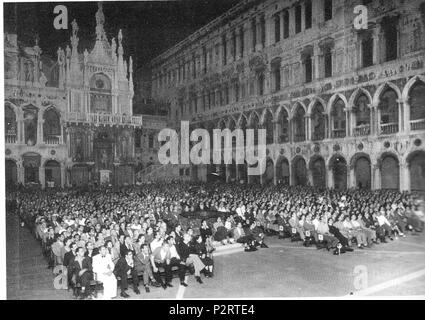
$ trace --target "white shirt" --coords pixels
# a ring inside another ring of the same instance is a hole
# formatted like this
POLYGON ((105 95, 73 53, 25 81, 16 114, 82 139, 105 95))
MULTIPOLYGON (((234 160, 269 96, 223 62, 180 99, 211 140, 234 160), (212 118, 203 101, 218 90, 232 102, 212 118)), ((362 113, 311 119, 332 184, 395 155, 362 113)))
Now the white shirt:
POLYGON ((170 253, 171 258, 175 258, 180 259, 180 257, 177 252, 176 248, 173 244, 171 247, 170 245, 170 253))
POLYGON ((377 220, 379 224, 379 226, 381 226, 385 224, 390 225, 389 221, 387 219, 384 215, 378 215, 377 218, 377 220))
POLYGON ((163 240, 159 240, 156 239, 152 240, 152 241, 150 245, 151 249, 151 252, 154 252, 155 250, 156 249, 161 246, 162 246, 163 240))
POLYGON ((115 266, 109 253, 107 253, 103 258, 101 254, 99 254, 94 256, 93 259, 92 268, 93 266, 93 272, 102 275, 107 272, 112 271, 114 270, 114 266, 115 266))

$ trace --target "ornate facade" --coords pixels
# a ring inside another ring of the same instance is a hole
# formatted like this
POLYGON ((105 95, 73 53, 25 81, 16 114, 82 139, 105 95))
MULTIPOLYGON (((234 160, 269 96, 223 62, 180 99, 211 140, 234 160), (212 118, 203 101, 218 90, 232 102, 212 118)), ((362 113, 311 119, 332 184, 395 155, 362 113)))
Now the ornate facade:
POLYGON ((43 56, 37 40, 34 47, 19 48, 16 34, 5 34, 5 115, 6 179, 7 183, 39 184, 43 187, 50 186, 59 186, 84 185, 90 183, 101 183, 121 185, 134 183, 136 162, 135 151, 135 128, 148 127, 156 128, 165 126, 162 119, 151 119, 133 115, 133 74, 132 58, 127 62, 123 57, 122 34, 120 30, 116 39, 108 40, 104 30, 105 17, 100 3, 96 16, 96 41, 92 49, 78 47, 78 26, 76 20, 72 22, 72 32, 69 46, 57 50, 57 61, 53 61, 43 56))
POLYGON ((209 171, 219 171, 227 181, 240 180, 251 183, 284 183, 294 185, 311 185, 341 189, 356 187, 376 189, 425 190, 425 0, 403 1, 294 0, 245 0, 186 39, 152 61, 152 98, 170 103, 170 115, 179 127, 179 120, 190 120, 193 128, 263 128, 267 130, 267 169, 264 175, 246 177, 246 165, 223 165, 216 168, 206 165, 192 167, 192 179, 206 180, 209 171), (358 30, 354 27, 355 5, 366 5, 368 24, 367 29, 358 30))

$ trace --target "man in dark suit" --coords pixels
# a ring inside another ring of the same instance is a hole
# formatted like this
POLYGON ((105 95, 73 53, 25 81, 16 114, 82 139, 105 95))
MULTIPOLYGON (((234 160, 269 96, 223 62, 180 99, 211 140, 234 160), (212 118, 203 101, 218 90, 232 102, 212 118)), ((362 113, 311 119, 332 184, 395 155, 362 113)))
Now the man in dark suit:
POLYGON ((71 279, 73 274, 72 265, 76 255, 77 244, 74 242, 72 242, 69 247, 70 247, 71 250, 65 253, 63 261, 63 265, 67 268, 68 274, 68 284, 71 284, 71 279))
POLYGON ((99 249, 94 247, 92 242, 87 242, 86 245, 86 250, 84 256, 90 258, 91 263, 92 261, 92 257, 98 254, 99 254, 99 249))
POLYGON ((139 252, 135 258, 136 268, 137 272, 143 272, 143 282, 145 287, 145 291, 148 293, 150 292, 149 283, 149 278, 151 281, 153 286, 158 287, 156 286, 160 286, 153 276, 153 274, 148 244, 144 243, 141 247, 141 251, 139 252))
POLYGON ((134 247, 132 243, 132 240, 130 236, 126 236, 123 244, 120 245, 120 253, 121 257, 127 256, 126 255, 128 251, 132 251, 134 257, 135 255, 135 251, 134 247))
POLYGON ((116 276, 121 278, 121 296, 128 299, 129 295, 125 292, 128 288, 128 280, 127 278, 129 274, 132 277, 133 289, 136 294, 141 294, 138 288, 139 282, 138 275, 136 269, 134 265, 133 253, 130 249, 126 254, 126 255, 121 257, 118 261, 114 268, 114 272, 116 276))

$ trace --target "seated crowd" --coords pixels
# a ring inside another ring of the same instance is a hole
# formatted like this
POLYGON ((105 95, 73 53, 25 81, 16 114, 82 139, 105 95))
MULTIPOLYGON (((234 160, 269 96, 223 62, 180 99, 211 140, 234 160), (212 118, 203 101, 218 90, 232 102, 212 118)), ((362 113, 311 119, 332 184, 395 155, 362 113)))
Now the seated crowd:
POLYGON ((64 265, 69 285, 81 287, 82 297, 91 297, 91 284, 95 279, 103 284, 105 299, 117 296, 117 278, 120 286, 120 295, 126 298, 130 279, 135 293, 139 294, 139 279, 141 275, 146 292, 150 292, 149 286, 168 288, 172 286, 173 271, 177 272, 181 285, 187 286, 185 278, 188 271, 194 272, 197 282, 203 284, 201 273, 206 277, 213 277, 213 262, 212 253, 217 245, 237 242, 245 245, 245 251, 255 251, 258 247, 267 248, 264 237, 275 235, 280 239, 288 237, 293 241, 301 240, 306 247, 313 243, 339 254, 358 248, 362 249, 400 237, 405 237, 407 232, 421 232, 424 227, 424 217, 418 203, 411 194, 384 190, 371 191, 361 190, 349 190, 340 192, 333 190, 319 190, 309 187, 268 186, 231 184, 202 184, 174 182, 145 184, 137 187, 54 190, 40 190, 20 188, 7 193, 9 211, 12 207, 35 232, 36 237, 42 241, 44 250, 49 258, 49 266, 64 265), (218 217, 212 221, 202 220, 199 227, 185 224, 183 217, 185 212, 196 214, 203 211, 219 212, 218 217))

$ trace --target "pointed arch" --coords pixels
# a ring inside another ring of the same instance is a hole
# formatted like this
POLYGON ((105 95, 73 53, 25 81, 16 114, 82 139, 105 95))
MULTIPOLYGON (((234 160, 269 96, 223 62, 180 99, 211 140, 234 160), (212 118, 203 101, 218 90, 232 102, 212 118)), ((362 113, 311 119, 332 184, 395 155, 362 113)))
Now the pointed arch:
POLYGON ((373 97, 372 103, 374 106, 378 106, 379 102, 380 102, 381 96, 387 89, 392 89, 397 95, 397 99, 401 99, 402 95, 402 93, 398 86, 391 82, 387 82, 379 86, 375 93, 373 97))
POLYGON ((309 104, 307 110, 307 116, 311 116, 313 109, 318 103, 322 105, 324 112, 326 111, 327 104, 322 98, 318 97, 314 97, 309 104))
POLYGON ((417 75, 415 76, 407 82, 403 89, 402 93, 402 97, 403 101, 408 101, 410 96, 410 92, 411 90, 417 82, 420 82, 425 83, 425 76, 423 75, 417 75))
POLYGON ((340 93, 334 93, 336 94, 332 95, 328 102, 326 109, 326 113, 329 114, 331 113, 334 106, 334 103, 340 99, 344 102, 345 109, 348 109, 348 103, 347 99, 344 94, 340 93))
POLYGON ((350 97, 348 103, 348 110, 352 110, 354 106, 356 100, 363 94, 367 97, 369 102, 369 106, 370 106, 373 100, 371 95, 368 90, 367 90, 363 88, 359 88, 355 90, 350 97))

